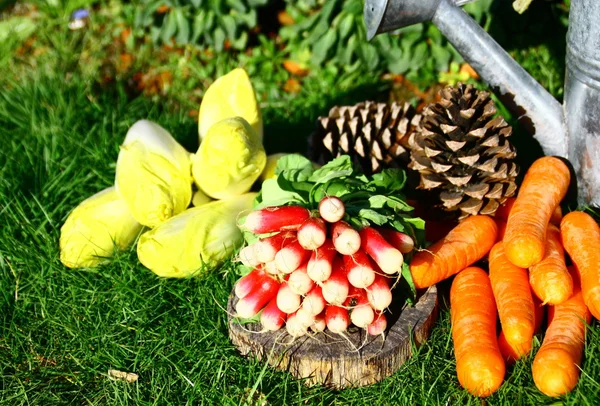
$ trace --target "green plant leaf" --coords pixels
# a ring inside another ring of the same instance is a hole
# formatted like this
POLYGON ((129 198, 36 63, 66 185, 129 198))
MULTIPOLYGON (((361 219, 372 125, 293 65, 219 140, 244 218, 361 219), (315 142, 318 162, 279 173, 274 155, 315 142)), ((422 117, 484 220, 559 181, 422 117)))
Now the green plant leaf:
POLYGON ((370 184, 381 190, 394 191, 398 191, 404 188, 406 181, 406 173, 401 169, 392 168, 390 169, 385 169, 378 173, 373 175, 370 184))
POLYGON ((329 162, 322 167, 318 169, 313 173, 309 179, 309 181, 316 183, 323 183, 327 182, 332 179, 341 177, 350 176, 354 172, 351 161, 350 157, 347 155, 343 155, 329 162))
POLYGON ((317 66, 322 64, 325 59, 327 58, 328 52, 335 43, 336 42, 337 34, 335 30, 329 30, 323 37, 319 39, 313 48, 312 57, 312 63, 317 66))
POLYGON ((232 39, 236 37, 236 31, 237 25, 233 16, 229 15, 226 15, 222 17, 222 22, 225 29, 226 37, 230 39, 232 39))
POLYGON ((299 154, 289 154, 280 158, 277 162, 275 173, 277 175, 284 173, 286 178, 295 180, 296 181, 304 181, 308 180, 315 170, 311 161, 305 157, 299 154))
POLYGON ((213 38, 215 50, 219 52, 223 51, 225 39, 226 39, 226 34, 222 27, 217 27, 214 32, 214 40, 213 38))
POLYGON ((170 41, 177 29, 177 23, 176 16, 174 10, 170 11, 165 18, 165 22, 162 28, 160 37, 162 41, 166 43, 170 41))
POLYGON ((181 44, 185 44, 189 42, 190 31, 189 22, 184 15, 181 9, 177 9, 173 11, 176 13, 177 27, 177 34, 176 39, 177 43, 181 44))
POLYGON ((384 225, 389 222, 389 217, 378 212, 378 211, 371 209, 360 209, 358 212, 358 216, 363 219, 368 220, 370 223, 375 224, 380 226, 384 225))
POLYGON ((351 14, 347 14, 340 20, 338 31, 339 29, 339 37, 340 41, 342 41, 346 39, 346 38, 350 33, 353 27, 354 23, 354 16, 351 14))
POLYGON ((260 201, 255 206, 256 209, 271 206, 280 206, 293 203, 299 204, 303 202, 302 197, 296 193, 284 190, 280 187, 276 179, 269 179, 264 181, 261 188, 260 197, 260 201))
POLYGON ((416 297, 416 290, 410 269, 409 264, 405 261, 402 265, 402 269, 401 274, 403 278, 406 282, 412 294, 412 298, 413 302, 416 297))

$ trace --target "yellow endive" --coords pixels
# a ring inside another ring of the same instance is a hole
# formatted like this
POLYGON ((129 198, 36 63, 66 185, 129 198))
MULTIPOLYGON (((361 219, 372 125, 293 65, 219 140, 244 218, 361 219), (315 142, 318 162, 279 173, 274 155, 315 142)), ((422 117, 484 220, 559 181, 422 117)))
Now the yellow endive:
POLYGON ((138 241, 137 250, 139 260, 146 267, 159 276, 177 278, 192 276, 202 269, 203 265, 216 266, 232 255, 243 243, 242 233, 237 225, 237 217, 242 211, 251 210, 256 193, 248 193, 231 199, 214 201, 190 209, 170 219, 161 225, 143 234, 138 241))
POLYGON ((219 77, 206 91, 201 103, 199 110, 199 135, 202 142, 211 126, 224 119, 237 116, 243 117, 254 129, 262 141, 263 134, 263 125, 261 113, 252 84, 248 75, 245 70, 241 68, 237 68, 223 76, 219 77))
POLYGON ((147 120, 140 120, 130 128, 120 150, 117 162, 115 184, 118 191, 138 222, 149 227, 155 227, 177 214, 182 212, 189 206, 192 195, 192 185, 190 153, 183 148, 166 130, 157 124, 147 120))
POLYGON ((275 172, 277 167, 277 163, 279 159, 289 154, 283 153, 276 153, 267 156, 266 164, 259 178, 260 181, 264 181, 272 178, 276 178, 275 172))
POLYGON ((249 191, 264 169, 266 162, 266 154, 261 141, 257 134, 242 117, 235 117, 220 121, 211 127, 201 144, 197 152, 193 157, 192 170, 193 177, 198 187, 209 196, 215 199, 225 199, 245 193, 249 191))
POLYGON ((124 249, 132 243, 140 231, 142 227, 133 217, 124 201, 120 197, 114 187, 110 187, 81 202, 70 214, 61 228, 59 244, 60 248, 60 260, 66 267, 73 268, 92 267, 112 256, 115 248, 124 249))
POLYGON ((208 196, 201 190, 196 190, 193 195, 192 200, 192 204, 195 208, 196 207, 210 202, 214 200, 212 199, 208 196))

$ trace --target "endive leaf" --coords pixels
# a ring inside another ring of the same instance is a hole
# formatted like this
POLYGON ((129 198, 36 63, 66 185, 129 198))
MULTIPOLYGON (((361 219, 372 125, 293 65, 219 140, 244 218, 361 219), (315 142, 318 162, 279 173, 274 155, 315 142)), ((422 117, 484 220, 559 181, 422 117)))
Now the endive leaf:
POLYGON ((228 198, 248 192, 263 170, 266 164, 266 154, 259 136, 242 117, 235 117, 220 121, 210 128, 193 159, 192 168, 193 177, 198 187, 209 196, 216 199, 228 198))
POLYGON ((60 260, 66 266, 71 268, 92 267, 112 256, 115 248, 124 249, 132 243, 140 231, 142 227, 133 217, 124 201, 120 197, 114 187, 110 187, 81 202, 69 215, 61 228, 59 245, 60 249, 60 260))
POLYGON ((149 227, 155 227, 171 217, 185 210, 189 205, 192 195, 192 186, 190 154, 163 128, 157 124, 146 120, 139 120, 129 130, 122 146, 117 160, 115 186, 137 221, 149 227))
POLYGON ((191 276, 195 274, 206 266, 216 266, 232 255, 243 243, 243 234, 237 226, 237 219, 241 212, 251 209, 256 193, 248 193, 231 199, 214 201, 189 209, 170 219, 161 225, 143 234, 140 238, 137 248, 138 257, 141 263, 157 275, 164 277, 175 277, 179 278, 191 276))
POLYGON ((248 75, 243 68, 238 68, 219 78, 207 89, 200 106, 199 113, 199 135, 201 140, 203 140, 211 126, 224 119, 238 116, 244 118, 256 132, 262 141, 263 131, 263 126, 261 113, 252 84, 248 75))

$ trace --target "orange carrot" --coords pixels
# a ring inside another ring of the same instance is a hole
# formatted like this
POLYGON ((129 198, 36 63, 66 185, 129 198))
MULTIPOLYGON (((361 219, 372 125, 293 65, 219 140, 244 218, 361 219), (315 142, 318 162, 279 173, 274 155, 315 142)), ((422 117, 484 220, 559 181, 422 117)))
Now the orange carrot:
POLYGON ((581 282, 581 288, 585 303, 596 319, 600 319, 600 228, 591 216, 583 212, 571 212, 564 217, 560 226, 563 245, 565 249, 570 256, 577 268, 581 282))
POLYGON ((568 168, 559 158, 551 157, 544 157, 535 161, 529 169, 526 174, 518 195, 509 215, 504 240, 504 245, 508 259, 518 267, 527 268, 540 262, 544 256, 546 237, 546 230, 553 212, 566 194, 570 181, 570 173, 568 168))
POLYGON ((571 391, 577 383, 579 376, 581 360, 585 342, 586 326, 591 320, 591 315, 584 302, 577 277, 574 277, 574 293, 572 297, 560 304, 553 306, 549 306, 549 324, 542 344, 534 359, 532 367, 532 373, 534 381, 539 390, 549 396, 559 396, 571 391))
MULTIPOLYGON (((500 351, 503 357, 508 364, 512 364, 524 354, 528 353, 528 350, 521 345, 513 346, 507 342, 506 338, 502 330, 498 338, 498 343, 500 351)), ((539 299, 532 294, 534 305, 534 334, 536 334, 540 331, 544 316, 545 307, 541 303, 539 299)))
MULTIPOLYGON (((508 219, 509 214, 515 202, 516 198, 512 197, 508 198, 501 206, 500 205, 494 215, 494 218, 506 222, 508 219)), ((562 219, 562 210, 560 206, 557 206, 552 215, 550 219, 550 223, 558 226, 562 219)))
POLYGON ((460 223, 441 240, 424 250, 417 253, 411 261, 410 268, 414 283, 417 288, 426 288, 459 272, 485 256, 493 245, 497 235, 497 226, 491 217, 480 215, 475 215, 467 218, 460 223))
POLYGON ((532 341, 535 325, 535 309, 528 278, 527 271, 514 265, 507 259, 502 242, 498 242, 492 249, 489 255, 489 275, 504 335, 507 342, 511 347, 517 350, 518 355, 525 356, 531 351, 532 341))
POLYGON ((535 294, 542 300, 543 304, 548 304, 555 305, 563 302, 573 295, 573 282, 566 266, 563 248, 561 244, 561 237, 559 229, 555 226, 551 224, 548 228, 546 235, 546 246, 544 259, 539 263, 529 268, 529 282, 535 294))
POLYGON ((505 364, 499 350, 496 338, 496 305, 494 301, 490 281, 487 274, 482 269, 475 267, 469 267, 458 274, 452 283, 450 295, 450 303, 452 331, 456 361, 457 376, 461 385, 473 395, 483 397, 489 396, 499 388, 503 381, 505 373, 505 364))

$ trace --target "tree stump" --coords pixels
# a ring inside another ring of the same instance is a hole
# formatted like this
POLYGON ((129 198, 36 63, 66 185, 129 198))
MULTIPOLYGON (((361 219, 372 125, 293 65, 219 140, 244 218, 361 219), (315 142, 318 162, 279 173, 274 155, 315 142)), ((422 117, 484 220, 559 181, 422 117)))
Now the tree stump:
POLYGON ((384 336, 370 336, 363 330, 352 326, 344 337, 326 331, 294 339, 286 332, 285 327, 275 332, 261 332, 261 323, 252 323, 242 324, 232 317, 237 299, 232 292, 228 304, 229 324, 229 337, 232 342, 244 356, 252 356, 279 370, 289 371, 295 378, 304 380, 307 385, 323 385, 337 389, 369 385, 380 381, 396 372, 399 368, 411 355, 412 342, 418 346, 426 340, 437 317, 438 300, 436 287, 433 286, 421 293, 413 307, 404 306, 399 308, 392 303, 388 316, 388 327, 384 336))

